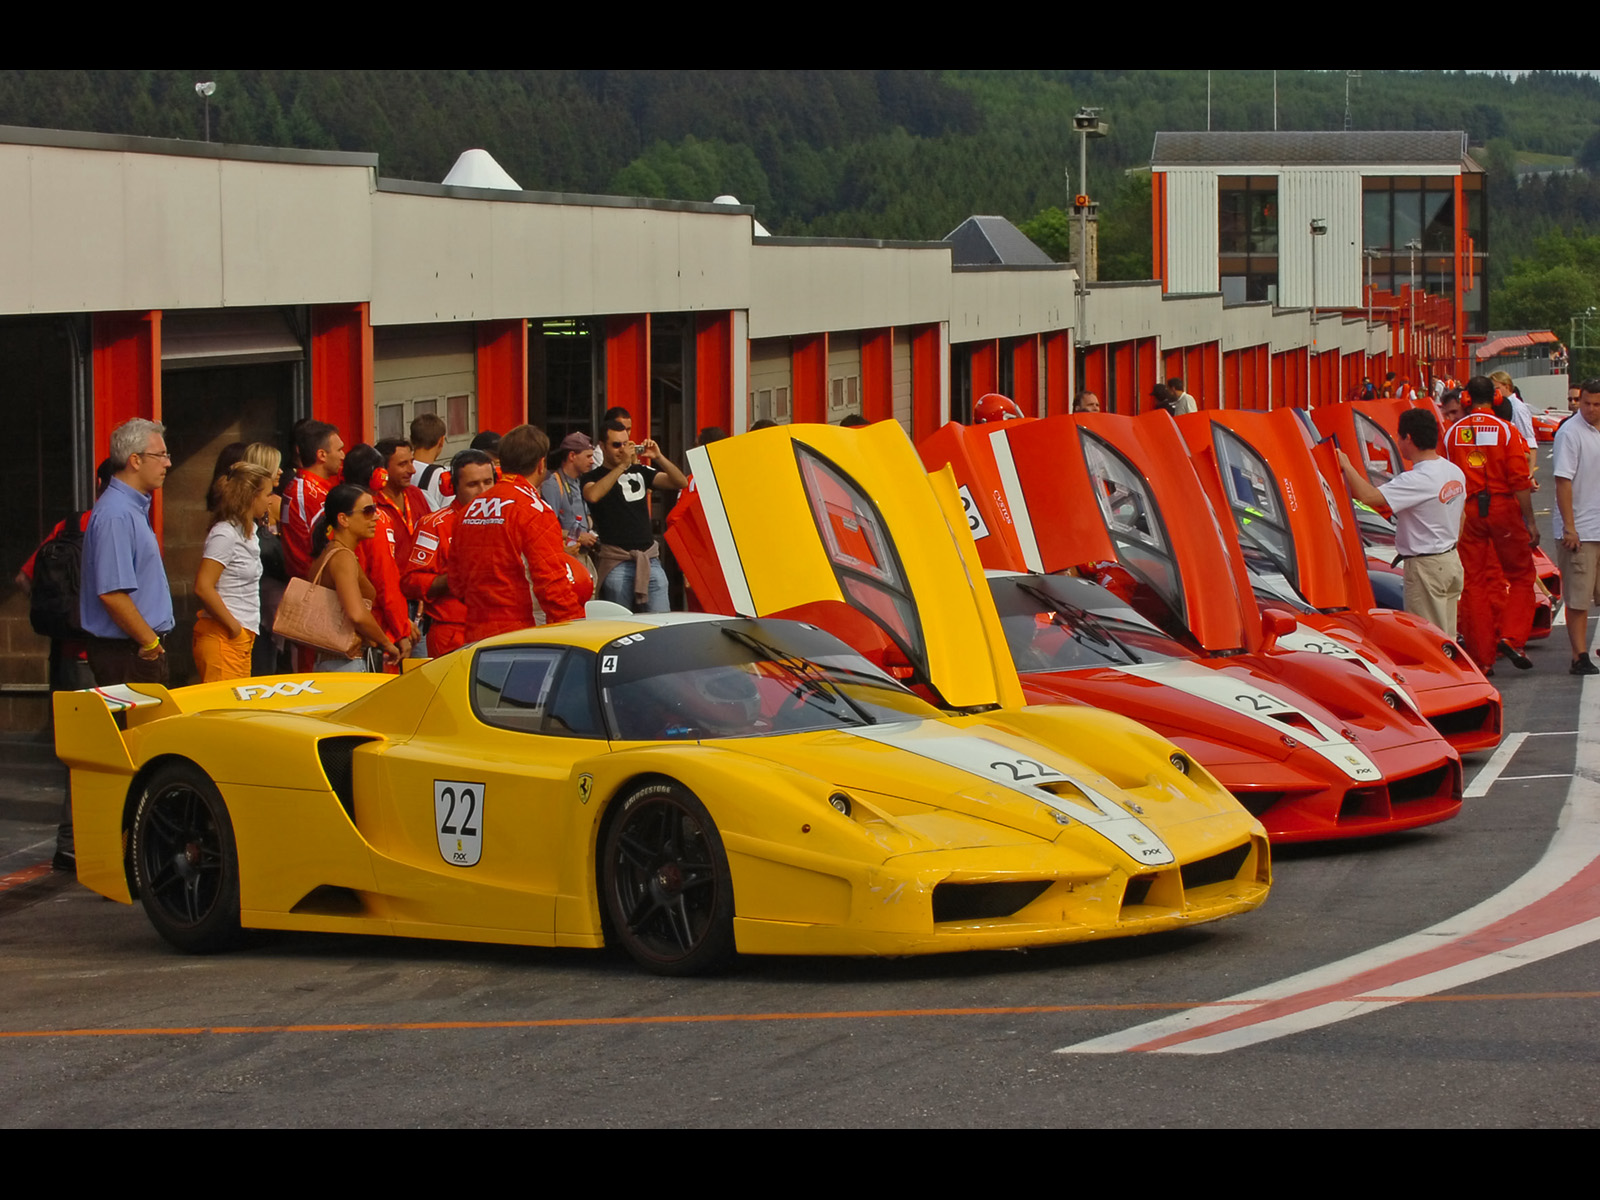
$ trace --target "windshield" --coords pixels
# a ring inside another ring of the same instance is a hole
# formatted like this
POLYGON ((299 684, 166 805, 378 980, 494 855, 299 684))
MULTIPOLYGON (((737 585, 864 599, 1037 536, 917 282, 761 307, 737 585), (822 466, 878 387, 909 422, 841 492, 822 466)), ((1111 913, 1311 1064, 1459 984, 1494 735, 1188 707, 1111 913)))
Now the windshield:
POLYGON ((1030 575, 991 576, 989 583, 1016 668, 1021 675, 1108 665, 1124 665, 1195 657, 1187 650, 1106 589, 1090 581, 1067 575, 1030 575))
POLYGON ((744 620, 673 625, 621 637, 601 649, 598 674, 603 708, 615 738, 624 741, 687 740, 745 737, 856 727, 877 723, 936 718, 941 714, 834 637, 811 625, 777 620, 744 620))

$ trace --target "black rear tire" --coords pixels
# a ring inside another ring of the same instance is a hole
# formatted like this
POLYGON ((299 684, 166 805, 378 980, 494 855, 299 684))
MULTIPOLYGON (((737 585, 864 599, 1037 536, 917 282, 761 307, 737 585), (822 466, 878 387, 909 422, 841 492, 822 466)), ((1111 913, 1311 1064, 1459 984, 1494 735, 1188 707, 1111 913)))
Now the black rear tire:
POLYGON ((159 934, 174 946, 189 953, 213 953, 235 945, 241 936, 239 874, 235 839, 226 805, 212 780, 193 763, 176 762, 158 768, 147 781, 135 809, 130 850, 137 890, 147 914, 159 934))
POLYGON ((713 820, 698 799, 680 784, 664 782, 641 786, 622 800, 608 827, 600 864, 602 900, 618 941, 641 966, 661 975, 684 976, 713 972, 726 966, 735 954, 733 889, 728 861, 713 820))

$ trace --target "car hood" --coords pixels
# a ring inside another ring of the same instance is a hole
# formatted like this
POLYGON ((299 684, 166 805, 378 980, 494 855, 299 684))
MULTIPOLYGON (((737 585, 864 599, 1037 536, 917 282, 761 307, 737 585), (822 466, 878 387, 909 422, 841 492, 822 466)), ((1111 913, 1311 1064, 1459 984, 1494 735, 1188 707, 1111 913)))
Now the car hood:
POLYGON ((988 722, 961 724, 930 720, 865 726, 855 729, 719 743, 728 750, 802 771, 848 793, 866 793, 902 806, 898 815, 915 816, 920 811, 941 810, 1052 842, 1068 841, 1100 857, 1112 851, 1145 866, 1156 866, 1176 861, 1163 831, 1227 811, 1226 795, 1206 775, 1204 783, 1186 778, 1164 760, 1152 754, 1148 779, 1136 796, 1081 760, 988 722))

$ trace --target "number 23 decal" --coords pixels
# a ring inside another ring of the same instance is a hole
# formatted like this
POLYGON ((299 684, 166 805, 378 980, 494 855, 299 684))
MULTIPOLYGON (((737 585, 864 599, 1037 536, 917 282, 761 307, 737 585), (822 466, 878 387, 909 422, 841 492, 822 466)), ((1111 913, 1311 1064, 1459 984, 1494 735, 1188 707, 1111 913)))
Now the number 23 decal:
POLYGON ((485 789, 484 784, 475 782, 434 780, 435 817, 439 851, 446 862, 455 866, 468 867, 476 865, 481 858, 485 789))

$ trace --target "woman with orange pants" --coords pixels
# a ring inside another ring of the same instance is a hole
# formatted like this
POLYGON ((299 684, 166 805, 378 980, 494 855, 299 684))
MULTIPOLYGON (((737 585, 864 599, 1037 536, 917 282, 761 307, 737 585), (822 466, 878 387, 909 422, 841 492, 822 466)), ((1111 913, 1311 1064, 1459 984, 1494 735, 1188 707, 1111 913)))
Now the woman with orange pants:
POLYGON ((201 605, 194 629, 192 645, 194 660, 204 683, 250 676, 253 644, 260 627, 260 584, 262 569, 256 523, 266 512, 271 499, 271 473, 262 467, 243 461, 235 463, 213 483, 210 498, 212 520, 193 590, 201 605))

